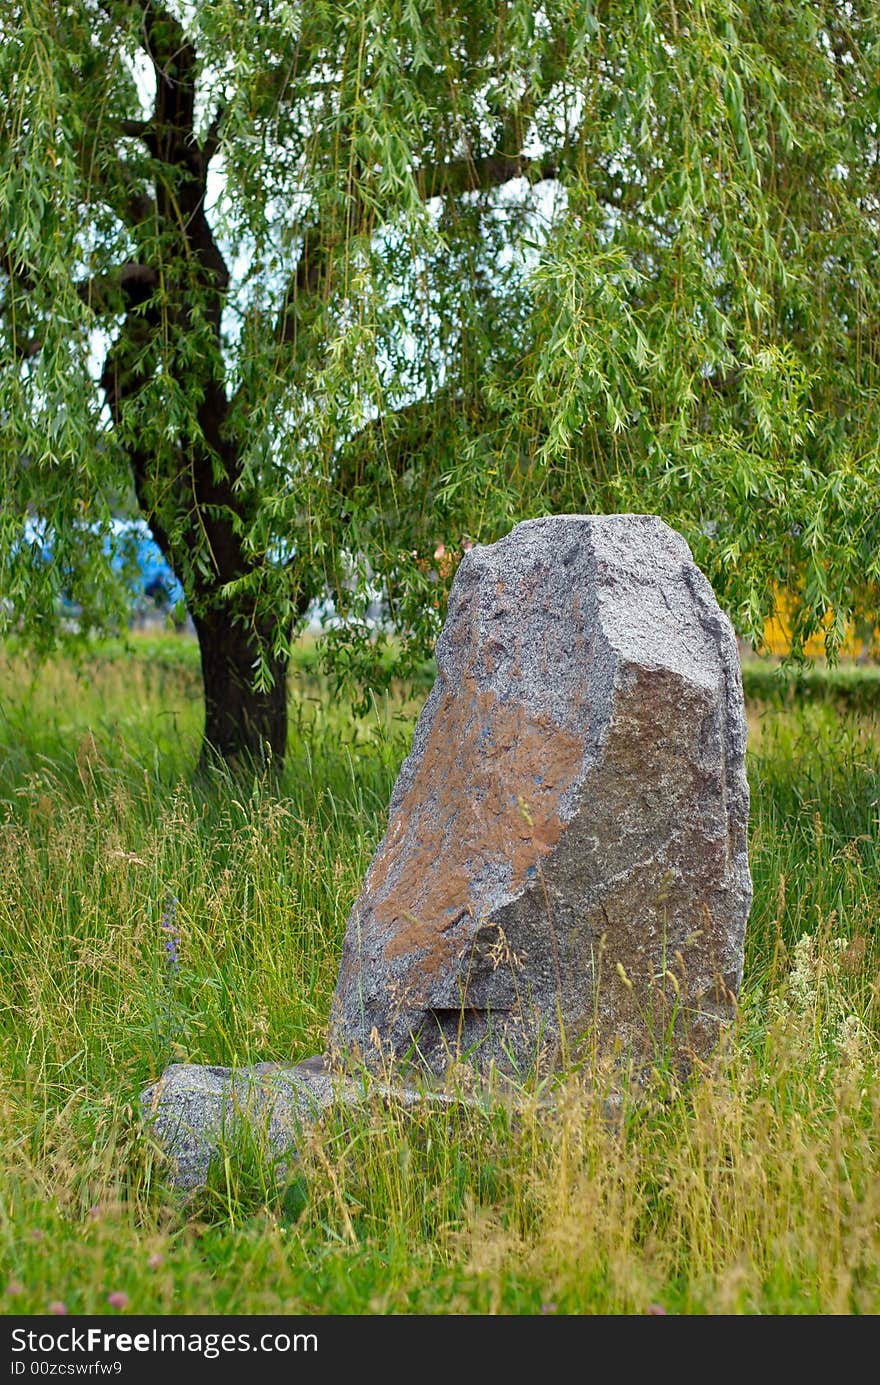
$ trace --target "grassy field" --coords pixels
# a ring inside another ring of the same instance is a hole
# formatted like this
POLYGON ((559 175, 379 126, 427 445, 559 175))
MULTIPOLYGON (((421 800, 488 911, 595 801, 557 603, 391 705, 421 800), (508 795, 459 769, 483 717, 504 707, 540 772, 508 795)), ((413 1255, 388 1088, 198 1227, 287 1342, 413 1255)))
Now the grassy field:
POLYGON ((186 641, 155 639, 105 651, 84 677, 62 662, 37 671, 0 653, 0 1126, 0 1299, 6 1313, 381 1313, 875 1313, 880 1311, 880 1083, 878 1079, 880 721, 825 699, 750 703, 751 857, 755 888, 738 1022, 706 1069, 683 1088, 658 1070, 641 1101, 626 1106, 618 1125, 562 1085, 551 1113, 526 1096, 518 1110, 465 1108, 404 1114, 372 1104, 313 1133, 288 1183, 239 1150, 198 1199, 184 1205, 164 1183, 161 1162, 137 1121, 137 1094, 173 1060, 235 1065, 305 1057, 321 1049, 346 918, 384 824, 389 794, 412 729, 412 711, 384 703, 359 721, 319 682, 307 653, 291 707, 291 753, 280 794, 265 784, 189 786, 200 724, 197 664, 186 641), (175 898, 180 970, 168 970, 161 918, 175 898))

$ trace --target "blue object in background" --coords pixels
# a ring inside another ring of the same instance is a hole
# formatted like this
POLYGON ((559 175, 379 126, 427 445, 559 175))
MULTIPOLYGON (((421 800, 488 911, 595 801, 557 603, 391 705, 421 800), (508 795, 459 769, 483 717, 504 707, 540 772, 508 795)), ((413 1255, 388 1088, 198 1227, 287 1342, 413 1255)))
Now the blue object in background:
POLYGON ((141 588, 143 595, 160 608, 171 608, 184 601, 183 589, 164 557, 152 536, 146 523, 141 520, 133 521, 113 520, 113 531, 116 536, 129 538, 129 542, 133 541, 136 560, 141 576, 141 588))
MULTIPOLYGON (((151 608, 157 611, 171 611, 185 601, 183 589, 152 536, 148 526, 144 520, 117 519, 111 520, 110 531, 104 534, 104 552, 110 556, 114 570, 121 573, 133 556, 138 574, 132 590, 132 617, 142 615, 151 608)), ((36 550, 40 560, 50 564, 53 560, 52 533, 41 521, 30 519, 25 523, 24 534, 26 543, 36 550)), ((64 609, 72 614, 77 614, 67 598, 63 598, 64 609)))

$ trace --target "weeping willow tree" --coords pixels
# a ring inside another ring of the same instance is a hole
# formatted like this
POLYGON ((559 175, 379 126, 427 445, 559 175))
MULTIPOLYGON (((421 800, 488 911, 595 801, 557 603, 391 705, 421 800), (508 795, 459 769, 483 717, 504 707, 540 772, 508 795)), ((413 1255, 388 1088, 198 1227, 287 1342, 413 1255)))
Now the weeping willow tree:
POLYGON ((380 595, 402 660, 423 654, 436 633, 456 556, 469 542, 494 540, 519 519, 552 511, 654 511, 684 532, 743 635, 757 638, 780 590, 796 595, 794 644, 823 628, 832 649, 853 610, 873 618, 878 575, 878 144, 880 47, 877 4, 791 0, 639 1, 359 0, 270 4, 255 0, 0 0, 0 449, 0 622, 47 648, 59 635, 59 596, 79 604, 78 638, 118 622, 127 600, 111 517, 138 509, 183 586, 200 643, 206 715, 203 758, 285 754, 288 650, 311 602, 331 596, 343 623, 331 632, 336 664, 376 677, 394 668, 365 614, 380 595))

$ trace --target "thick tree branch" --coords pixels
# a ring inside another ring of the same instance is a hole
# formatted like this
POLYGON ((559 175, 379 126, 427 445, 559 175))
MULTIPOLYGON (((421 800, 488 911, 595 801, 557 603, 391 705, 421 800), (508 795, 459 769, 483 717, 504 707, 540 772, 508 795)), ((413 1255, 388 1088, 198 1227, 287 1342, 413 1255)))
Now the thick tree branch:
POLYGON ((141 225, 153 223, 155 214, 155 201, 151 196, 135 186, 132 178, 130 192, 122 207, 126 224, 133 229, 141 225))
POLYGON ((489 155, 444 162, 416 171, 416 182, 420 195, 427 200, 437 196, 489 190, 516 179, 525 177, 534 182, 559 178, 563 157, 557 152, 536 158, 523 155, 496 152, 489 155))
POLYGON ((216 153, 220 144, 220 131, 225 113, 225 106, 221 103, 204 138, 201 151, 205 167, 209 163, 216 153))
POLYGON ((485 416, 485 405, 477 395, 465 397, 458 388, 445 386, 429 397, 419 399, 370 420, 340 449, 334 481, 335 490, 348 499, 364 479, 372 464, 379 461, 381 473, 401 477, 412 459, 421 455, 434 437, 448 435, 450 414, 465 407, 473 417, 485 416))
MULTIPOLYGON (((229 513, 236 502, 231 477, 216 475, 209 454, 185 456, 182 450, 174 467, 164 466, 158 476, 153 448, 129 442, 126 449, 138 503, 166 560, 182 582, 186 576, 180 560, 181 553, 207 552, 215 576, 200 579, 191 577, 186 596, 209 601, 219 585, 235 579, 248 569, 245 555, 229 513), (185 528, 175 544, 161 515, 170 509, 185 517, 185 528)), ((152 368, 149 349, 150 341, 158 338, 161 324, 158 312, 148 307, 138 316, 129 314, 114 344, 108 350, 100 381, 116 429, 131 436, 132 422, 125 417, 127 410, 137 406, 137 397, 149 380, 152 368)))
POLYGON ((274 330, 274 336, 279 346, 296 345, 300 316, 300 305, 303 299, 314 297, 328 266, 331 251, 330 236, 327 228, 319 224, 310 226, 305 231, 299 257, 274 330))
POLYGON ((159 274, 152 266, 130 261, 109 273, 75 284, 78 297, 97 314, 117 313, 122 310, 139 306, 145 302, 159 285, 159 274))
POLYGON ((203 582, 189 574, 209 604, 218 584, 240 577, 248 566, 236 528, 242 502, 234 486, 241 464, 226 434, 229 406, 220 371, 220 324, 229 274, 205 212, 208 151, 219 135, 220 111, 201 148, 194 132, 197 55, 180 22, 163 5, 147 0, 104 6, 112 18, 120 20, 139 13, 143 24, 143 41, 157 77, 155 100, 148 120, 122 122, 122 133, 142 139, 153 159, 152 223, 142 258, 79 286, 78 293, 98 312, 125 311, 125 320, 106 360, 101 382, 115 423, 126 442, 138 499, 167 558, 182 577, 168 534, 155 516, 167 507, 185 522, 184 550, 207 552, 215 576, 203 582), (161 358, 193 402, 202 441, 163 461, 162 494, 155 494, 157 461, 152 445, 139 446, 137 399, 161 358), (211 328, 214 346, 185 361, 165 344, 188 330, 195 305, 211 328), (161 248, 162 264, 151 262, 156 238, 161 248), (150 302, 161 280, 162 304, 150 302))
MULTIPOLYGON (((426 201, 438 196, 490 190, 518 178, 527 178, 532 182, 559 178, 563 163, 563 153, 559 151, 541 158, 497 153, 476 158, 444 162, 416 171, 416 183, 420 196, 426 201)), ((332 231, 320 223, 306 228, 299 258, 291 279, 274 331, 274 337, 279 346, 295 345, 304 299, 313 298, 320 286, 331 257, 334 240, 332 231)))
MULTIPOLYGON (((27 294, 35 288, 35 281, 29 270, 21 263, 17 263, 8 244, 0 241, 0 269, 8 278, 14 306, 15 289, 18 288, 27 294)), ((21 336, 13 327, 12 332, 12 348, 16 359, 23 361, 32 359, 39 354, 43 344, 42 339, 36 336, 21 336)), ((0 315, 3 315, 4 304, 0 304, 0 315)))
POLYGON ((14 334, 11 345, 14 358, 19 361, 27 361, 36 357, 42 349, 43 345, 42 339, 37 337, 29 337, 23 340, 14 334))
POLYGON ((151 122, 144 120, 124 119, 119 122, 119 127, 122 134, 127 137, 145 139, 151 130, 151 122))
MULTIPOLYGON (((116 429, 121 431, 124 423, 123 416, 126 402, 133 399, 146 382, 147 375, 142 360, 143 347, 158 329, 158 323, 147 314, 139 319, 128 317, 113 345, 109 349, 105 358, 100 382, 116 429)), ((149 493, 150 455, 146 449, 128 446, 127 453, 138 503, 165 558, 176 572, 175 557, 169 535, 157 517, 154 499, 149 493)))
POLYGON ((24 263, 16 260, 8 243, 0 240, 0 268, 10 281, 26 291, 32 291, 35 286, 35 281, 30 271, 24 263))
POLYGON ((208 313, 218 331, 223 295, 229 281, 229 272, 213 234, 205 212, 208 158, 196 139, 194 123, 195 113, 196 54, 181 25, 168 11, 154 4, 147 4, 144 11, 146 46, 156 74, 156 94, 153 114, 144 138, 155 158, 176 171, 172 181, 156 176, 156 195, 159 220, 169 228, 177 226, 183 239, 185 252, 197 259, 215 296, 208 313))
POLYGON ((42 340, 32 338, 22 344, 16 343, 15 349, 15 353, 18 359, 23 360, 29 360, 34 358, 42 349, 43 344, 42 340))
POLYGON ((439 161, 416 171, 416 182, 421 198, 428 199, 438 196, 490 190, 518 178, 527 177, 532 183, 559 177, 568 138, 563 150, 553 150, 537 159, 521 152, 541 91, 546 91, 563 72, 566 50, 564 45, 557 50, 548 51, 540 77, 528 82, 514 105, 498 111, 495 123, 494 148, 489 154, 469 155, 460 159, 439 161))
MULTIPOLYGON (((414 175, 420 197, 426 201, 438 196, 453 196, 476 191, 487 191, 518 178, 527 178, 532 182, 555 179, 560 175, 569 146, 538 158, 503 151, 520 145, 527 108, 525 100, 499 124, 499 145, 495 152, 487 155, 444 161, 418 169, 414 175)), ((333 229, 320 222, 305 229, 299 258, 291 279, 273 335, 280 346, 295 344, 300 313, 298 306, 303 298, 317 292, 330 259, 334 242, 333 229)), ((349 234, 353 231, 361 203, 355 193, 350 193, 349 234)))

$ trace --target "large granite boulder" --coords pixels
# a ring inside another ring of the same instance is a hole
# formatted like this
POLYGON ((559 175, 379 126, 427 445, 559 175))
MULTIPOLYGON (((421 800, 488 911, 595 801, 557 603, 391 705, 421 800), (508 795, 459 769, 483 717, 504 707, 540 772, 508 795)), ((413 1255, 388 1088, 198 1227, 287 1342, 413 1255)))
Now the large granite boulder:
POLYGON ((446 624, 436 647, 438 674, 391 798, 389 824, 350 916, 330 1021, 329 1052, 379 1066, 390 1058, 437 1073, 460 1059, 513 1074, 604 1054, 622 1065, 668 1055, 681 1067, 710 1050, 733 1007, 741 976, 744 932, 752 894, 747 853, 748 788, 744 769, 745 721, 735 634, 683 539, 654 516, 570 516, 524 522, 495 545, 475 548, 463 558, 453 585, 446 624))

